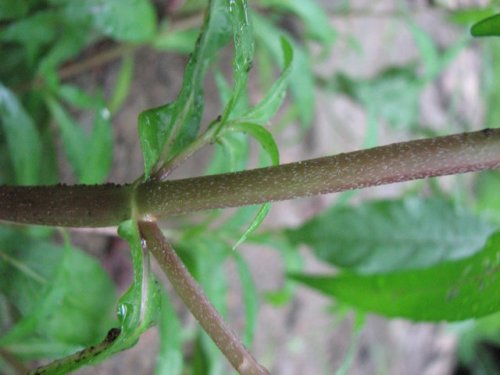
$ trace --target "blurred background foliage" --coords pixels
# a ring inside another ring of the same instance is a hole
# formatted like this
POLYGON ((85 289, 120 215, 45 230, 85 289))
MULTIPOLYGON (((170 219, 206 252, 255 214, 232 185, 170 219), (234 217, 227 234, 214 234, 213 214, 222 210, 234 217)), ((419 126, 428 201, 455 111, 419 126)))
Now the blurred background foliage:
MULTIPOLYGON (((355 316, 353 344, 337 373, 348 373, 367 312, 412 320, 449 321, 470 319, 447 327, 458 335, 456 374, 491 374, 499 372, 500 316, 495 298, 500 293, 497 274, 483 280, 489 294, 481 294, 476 280, 462 280, 465 291, 450 308, 447 300, 457 279, 447 280, 446 275, 461 274, 473 266, 478 276, 488 273, 498 260, 500 213, 500 172, 491 171, 465 177, 457 176, 448 185, 433 179, 406 185, 396 198, 363 200, 354 192, 340 194, 325 211, 295 227, 255 229, 265 217, 269 207, 246 207, 226 213, 216 211, 178 220, 165 232, 216 308, 227 318, 231 285, 224 265, 232 261, 238 272, 243 320, 242 340, 251 347, 256 332, 259 303, 281 306, 293 303, 298 281, 336 297, 329 312, 342 320, 350 310, 355 316), (246 258, 232 248, 243 243, 265 246, 280 253, 286 277, 280 288, 262 291, 256 286, 246 258), (342 272, 327 283, 302 272, 306 267, 301 246, 329 267, 342 272), (427 314, 412 305, 415 286, 409 281, 425 277, 418 291, 437 312, 427 314), (393 293, 406 292, 409 298, 394 302, 393 293), (380 286, 374 290, 363 288, 364 283, 380 286), (443 290, 435 294, 437 282, 443 290)), ((384 143, 386 132, 400 139, 434 136, 486 127, 500 127, 500 43, 496 40, 473 41, 466 33, 471 24, 498 11, 499 3, 451 7, 447 2, 398 2, 389 10, 357 6, 350 1, 260 0, 249 4, 255 48, 250 84, 231 111, 230 118, 251 118, 255 123, 238 123, 219 136, 205 173, 218 173, 280 163, 275 138, 294 130, 284 143, 302 142, 317 120, 318 96, 342 97, 363 111, 366 122, 361 141, 364 148, 384 143), (402 63, 385 65, 362 77, 345 68, 320 68, 330 58, 342 61, 339 44, 363 58, 362 36, 336 26, 338 20, 377 15, 399 20, 413 40, 416 57, 402 63), (430 126, 422 115, 422 98, 428 88, 436 84, 465 50, 479 54, 481 119, 462 117, 467 101, 448 97, 446 126, 430 126), (438 43, 418 22, 418 11, 431 6, 446 22, 464 33, 449 44, 438 43), (279 111, 286 87, 289 96, 279 111), (253 137, 261 147, 257 150, 249 139, 253 137), (263 104, 252 112, 252 103, 263 104)), ((114 120, 129 95, 135 67, 144 63, 137 58, 137 51, 146 48, 162 53, 190 54, 195 46, 206 6, 206 1, 94 0, 0 0, 0 184, 25 185, 54 184, 59 182, 93 184, 107 181, 113 159, 114 120), (87 73, 113 61, 119 61, 113 88, 98 87, 89 92, 79 80, 87 73)), ((96 258, 72 244, 67 230, 1 225, 0 230, 0 372, 12 375, 100 342, 112 326, 132 324, 122 348, 132 345, 151 324, 158 324, 160 337, 155 374, 227 374, 226 363, 214 345, 200 329, 183 323, 185 313, 163 291, 154 286, 151 311, 161 305, 161 314, 152 313, 147 325, 136 326, 123 310, 115 314, 116 306, 138 303, 134 296, 142 281, 135 277, 127 294, 118 301, 118 284, 96 258)), ((236 67, 228 74, 227 54, 238 59, 238 51, 220 51, 224 43, 215 38, 206 55, 209 79, 213 80, 222 109, 231 100, 232 86, 240 76, 236 67)), ((191 81, 199 106, 190 110, 202 120, 204 76, 191 81)), ((146 170, 153 165, 162 147, 155 151, 148 134, 140 135, 151 143, 143 147, 146 170)), ((172 112, 155 110, 139 117, 139 132, 143 121, 165 120, 172 112)), ((133 267, 137 273, 141 273, 141 249, 132 247, 133 267)), ((121 235, 132 243, 139 238, 124 223, 121 235)), ((188 145, 197 135, 184 134, 188 145)), ((266 358, 266 365, 273 368, 274 358, 266 358)), ((210 29, 217 37, 225 31, 210 29)), ((338 144, 331 147, 330 153, 343 146, 338 144)), ((182 93, 175 103, 182 103, 182 93)))

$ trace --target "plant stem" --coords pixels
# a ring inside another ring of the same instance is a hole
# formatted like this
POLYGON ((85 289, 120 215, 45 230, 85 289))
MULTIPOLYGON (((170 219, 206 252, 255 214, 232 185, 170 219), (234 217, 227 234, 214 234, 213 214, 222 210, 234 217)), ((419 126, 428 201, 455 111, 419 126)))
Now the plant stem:
POLYGON ((276 166, 232 173, 161 182, 151 181, 138 185, 136 195, 138 213, 158 217, 182 214, 201 210, 241 206, 342 191, 430 177, 469 172, 500 167, 500 129, 481 131, 400 143, 332 156, 276 166))
POLYGON ((155 222, 145 221, 139 221, 139 229, 147 247, 155 257, 179 296, 197 320, 223 353, 234 368, 242 375, 269 375, 268 371, 260 365, 247 350, 218 313, 182 262, 174 250, 166 240, 155 222))
POLYGON ((42 186, 0 186, 0 220, 4 220, 17 223, 55 226, 68 227, 102 227, 118 225, 122 221, 126 220, 131 217, 131 203, 133 199, 133 185, 125 185, 106 184, 102 185, 78 185, 70 186, 64 185, 42 186))
POLYGON ((57 186, 27 187, 0 186, 0 219, 18 223, 76 227, 93 227, 118 225, 122 221, 132 216, 132 207, 136 216, 155 217, 184 214, 201 210, 249 205, 329 193, 437 176, 500 168, 500 129, 486 129, 481 131, 400 143, 283 165, 239 172, 169 181, 149 181, 135 185, 57 186))

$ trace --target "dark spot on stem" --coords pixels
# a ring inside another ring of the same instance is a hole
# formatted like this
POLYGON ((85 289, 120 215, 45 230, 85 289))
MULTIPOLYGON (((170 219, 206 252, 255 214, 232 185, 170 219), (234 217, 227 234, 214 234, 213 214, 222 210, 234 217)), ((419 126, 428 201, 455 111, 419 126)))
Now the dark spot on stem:
POLYGON ((114 328, 110 329, 104 341, 106 343, 111 343, 115 341, 119 336, 121 332, 121 329, 119 328, 114 328))
POLYGON ((252 69, 253 65, 253 60, 250 60, 247 65, 246 69, 246 73, 247 73, 252 69))

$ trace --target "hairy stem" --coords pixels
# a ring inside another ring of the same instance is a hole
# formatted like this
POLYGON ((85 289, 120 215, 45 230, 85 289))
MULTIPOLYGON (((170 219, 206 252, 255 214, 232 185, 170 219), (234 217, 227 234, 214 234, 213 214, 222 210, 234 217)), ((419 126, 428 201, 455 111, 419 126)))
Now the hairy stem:
POLYGON ((241 206, 342 191, 437 176, 500 168, 500 129, 486 129, 481 131, 400 143, 332 156, 276 166, 232 173, 176 180, 162 181, 153 180, 135 185, 62 186, 24 187, 0 186, 0 220, 30 224, 77 227, 114 226, 133 215, 145 217, 159 217, 182 214, 209 209, 241 206))
POLYGON ((69 227, 99 227, 114 226, 131 217, 131 206, 133 190, 133 185, 125 185, 105 184, 103 185, 80 185, 70 186, 64 185, 42 186, 0 186, 0 220, 4 220, 17 223, 69 227))
POLYGON ((276 166, 232 173, 161 182, 151 181, 138 186, 136 203, 139 213, 158 217, 181 214, 208 209, 241 206, 342 191, 417 179, 489 169, 500 168, 500 129, 482 131, 400 143, 332 156, 276 166))
POLYGON ((218 313, 170 245, 166 240, 155 222, 141 221, 138 226, 147 247, 156 258, 177 293, 194 316, 223 353, 234 368, 242 375, 265 375, 270 373, 260 365, 247 350, 218 313))

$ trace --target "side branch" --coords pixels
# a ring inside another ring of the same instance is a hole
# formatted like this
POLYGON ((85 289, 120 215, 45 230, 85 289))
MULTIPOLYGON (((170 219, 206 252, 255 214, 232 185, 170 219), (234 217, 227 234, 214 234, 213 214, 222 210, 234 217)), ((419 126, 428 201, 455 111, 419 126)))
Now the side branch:
POLYGON ((155 257, 177 293, 193 315, 216 344, 234 368, 242 375, 269 375, 269 372, 258 363, 239 340, 215 309, 168 242, 162 234, 155 222, 139 222, 139 229, 142 237, 145 241, 147 247, 155 257))
POLYGON ((158 217, 188 213, 200 210, 248 205, 342 191, 437 176, 500 168, 500 129, 486 129, 482 131, 399 143, 353 152, 272 167, 232 173, 161 182, 151 181, 138 186, 137 197, 137 205, 139 213, 158 217))

